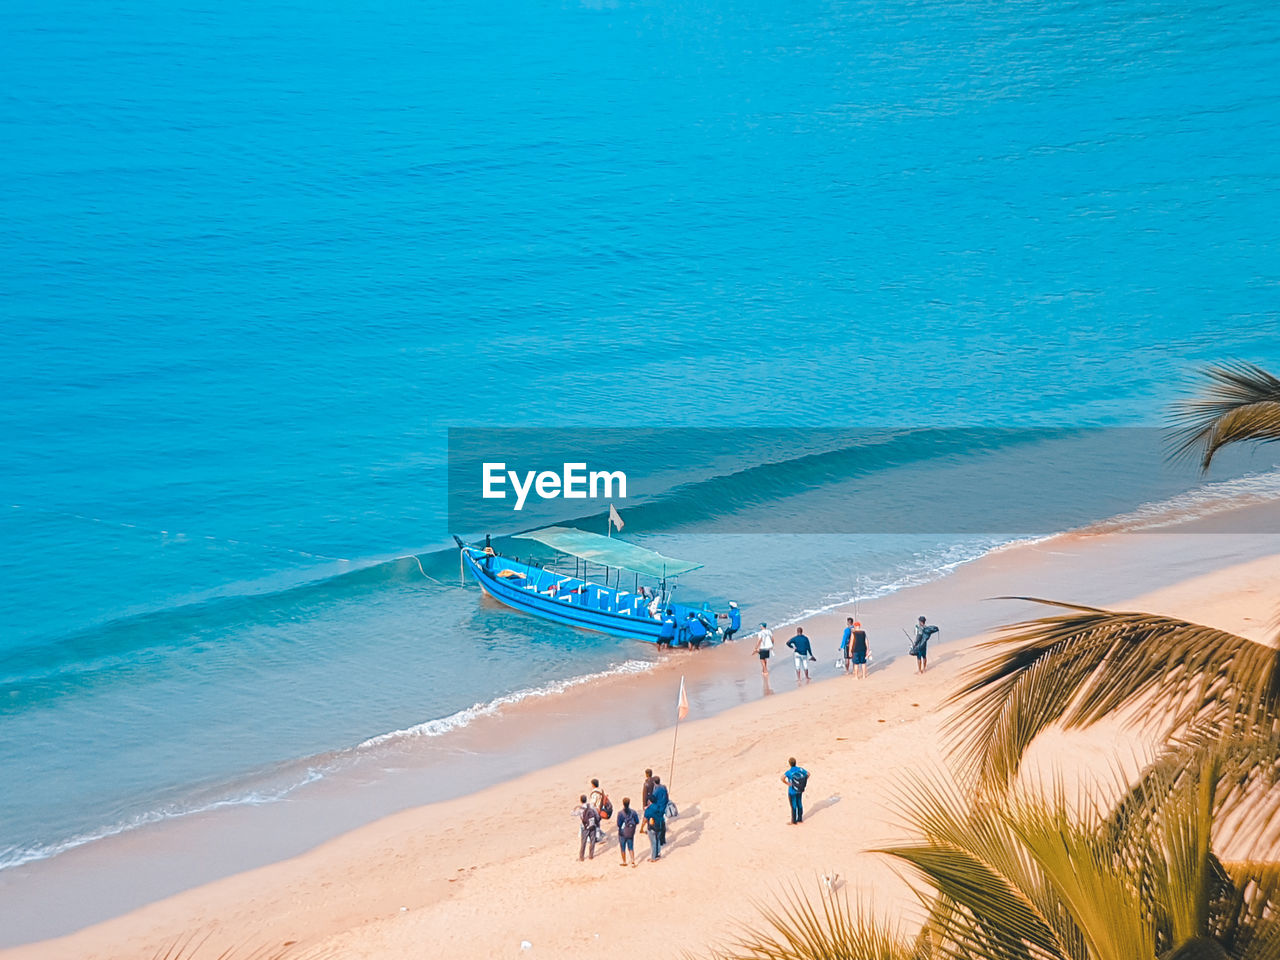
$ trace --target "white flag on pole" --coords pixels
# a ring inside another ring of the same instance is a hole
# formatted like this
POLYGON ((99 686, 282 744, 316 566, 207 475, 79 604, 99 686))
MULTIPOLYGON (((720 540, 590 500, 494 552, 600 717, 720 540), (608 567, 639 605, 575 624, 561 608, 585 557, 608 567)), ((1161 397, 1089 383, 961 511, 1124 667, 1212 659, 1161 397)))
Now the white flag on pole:
POLYGON ((623 529, 624 524, 622 519, 613 504, 611 502, 609 509, 609 518, 611 525, 619 531, 623 529))
POLYGON ((681 681, 678 702, 677 716, 678 720, 682 720, 687 716, 689 709, 689 705, 686 693, 685 682, 683 675, 681 681))

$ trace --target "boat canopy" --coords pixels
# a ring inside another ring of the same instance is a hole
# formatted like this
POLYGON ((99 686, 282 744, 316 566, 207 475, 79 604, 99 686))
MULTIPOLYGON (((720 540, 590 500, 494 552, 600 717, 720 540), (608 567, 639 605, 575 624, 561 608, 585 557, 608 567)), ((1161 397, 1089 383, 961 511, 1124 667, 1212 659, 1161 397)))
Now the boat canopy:
POLYGON ((517 538, 535 540, 563 553, 601 564, 660 579, 677 576, 699 568, 703 565, 674 559, 625 541, 572 528, 554 526, 516 535, 517 538))

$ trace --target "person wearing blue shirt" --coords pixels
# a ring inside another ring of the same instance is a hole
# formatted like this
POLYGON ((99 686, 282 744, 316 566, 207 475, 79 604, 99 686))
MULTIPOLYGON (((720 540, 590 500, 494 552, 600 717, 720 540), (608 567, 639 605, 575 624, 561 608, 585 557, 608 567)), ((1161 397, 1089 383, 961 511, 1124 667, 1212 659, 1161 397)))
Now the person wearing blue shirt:
POLYGON ((640 823, 640 815, 630 807, 630 797, 624 797, 622 801, 622 809, 617 813, 616 822, 618 827, 619 845, 621 856, 621 865, 625 866, 627 861, 627 852, 630 851, 632 868, 636 866, 634 847, 634 839, 636 830, 640 823))
POLYGON ((683 620, 678 622, 678 631, 676 641, 676 645, 687 645, 689 640, 690 630, 690 625, 694 615, 689 611, 683 620))
POLYGON ((854 622, 852 617, 849 617, 840 642, 840 650, 846 675, 851 672, 851 660, 850 645, 854 622))
POLYGON ((664 813, 669 803, 669 795, 668 788, 661 783, 660 776, 655 776, 653 790, 651 797, 651 802, 656 803, 660 803, 664 813))
POLYGON ((648 834, 651 845, 651 861, 661 860, 661 851, 665 829, 665 808, 652 801, 645 811, 645 818, 648 829, 648 834))
POLYGON ((666 843, 665 821, 669 800, 669 794, 666 786, 661 784, 660 777, 655 775, 653 791, 650 803, 645 811, 645 817, 648 822, 651 847, 651 860, 660 859, 662 846, 666 843))
POLYGON ((808 771, 798 766, 796 758, 792 757, 788 759, 789 767, 782 776, 782 780, 788 784, 788 796, 791 813, 791 825, 803 822, 803 806, 802 799, 809 775, 808 771))
POLYGON ((728 629, 724 631, 723 639, 730 642, 741 627, 741 616, 740 611, 736 602, 729 602, 729 614, 718 614, 718 619, 727 617, 729 624, 728 629))
POLYGON ((706 623, 699 617, 690 615, 693 618, 688 621, 688 637, 689 645, 695 650, 700 648, 708 633, 706 623))
POLYGON ((670 648, 674 641, 676 634, 676 623, 673 610, 668 609, 663 619, 657 644, 659 648, 670 648))
POLYGON ((810 660, 814 659, 810 641, 804 633, 802 627, 797 627, 796 635, 787 641, 787 646, 794 650, 794 659, 798 682, 803 671, 805 679, 810 679, 809 675, 808 664, 810 660))

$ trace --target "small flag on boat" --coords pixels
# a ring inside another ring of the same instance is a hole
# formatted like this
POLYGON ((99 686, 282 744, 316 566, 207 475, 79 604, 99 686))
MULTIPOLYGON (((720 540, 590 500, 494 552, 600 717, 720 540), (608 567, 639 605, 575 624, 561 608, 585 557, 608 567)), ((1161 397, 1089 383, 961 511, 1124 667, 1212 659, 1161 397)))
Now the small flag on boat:
POLYGON ((611 502, 609 509, 609 516, 610 524, 620 532, 623 528, 624 524, 622 519, 613 504, 611 502))
POLYGON ((677 720, 682 720, 687 716, 689 709, 689 705, 686 692, 684 677, 682 675, 678 701, 677 720))

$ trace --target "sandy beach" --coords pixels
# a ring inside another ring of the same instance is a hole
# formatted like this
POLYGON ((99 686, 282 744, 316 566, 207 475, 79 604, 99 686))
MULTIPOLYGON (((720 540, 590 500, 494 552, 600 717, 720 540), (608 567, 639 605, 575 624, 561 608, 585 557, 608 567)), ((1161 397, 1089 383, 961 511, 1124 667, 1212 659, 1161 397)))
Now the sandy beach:
MULTIPOLYGON (((906 883, 884 859, 863 851, 903 834, 896 793, 906 772, 935 769, 945 760, 944 702, 996 626, 1033 613, 1030 604, 985 598, 1022 593, 1172 614, 1265 640, 1271 635, 1280 562, 1273 536, 1199 531, 1194 521, 1171 533, 1063 536, 998 552, 931 584, 861 605, 874 660, 867 680, 837 676, 831 661, 846 610, 834 610, 804 623, 818 650, 814 682, 797 684, 790 656, 775 656, 766 686, 747 640, 695 655, 677 656, 649 675, 608 679, 470 726, 442 755, 419 760, 424 776, 469 779, 465 755, 495 752, 501 742, 530 765, 522 774, 451 800, 403 810, 343 834, 305 853, 196 887, 62 937, 1 951, 2 960, 148 958, 187 936, 205 940, 197 956, 216 956, 225 948, 291 947, 295 955, 364 958, 529 956, 634 958, 705 952, 794 888, 816 895, 823 874, 887 912, 911 913, 915 902, 906 883), (680 807, 663 861, 651 864, 646 844, 639 843, 639 867, 620 867, 614 830, 591 862, 579 863, 573 806, 592 776, 599 777, 615 802, 638 797, 646 765, 669 776, 676 692, 683 674, 693 709, 680 727, 671 794, 680 807), (920 612, 943 625, 926 674, 918 677, 899 628, 920 612), (791 826, 781 773, 792 754, 811 771, 804 824, 791 826), (560 751, 573 759, 536 764, 560 751)), ((132 863, 216 849, 229 824, 210 821, 133 837, 77 862, 71 854, 2 889, 6 920, 76 907, 109 884, 128 885, 132 863)), ((1054 743, 1055 764, 1089 763, 1133 747, 1115 731, 1101 729, 1054 743)), ((1275 507, 1237 511, 1240 529, 1266 529, 1275 507)), ((257 824, 265 837, 287 820, 289 804, 281 804, 271 825, 257 824)))

